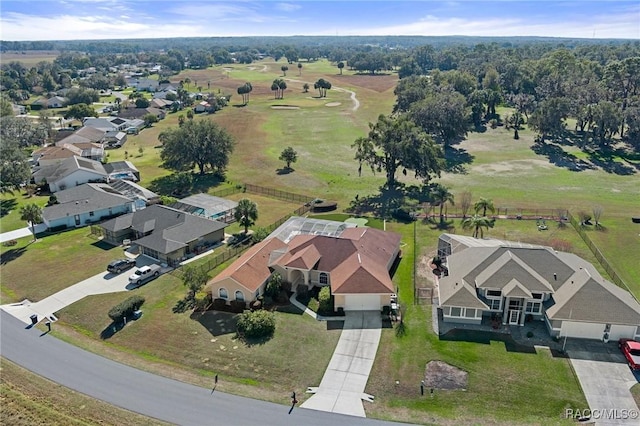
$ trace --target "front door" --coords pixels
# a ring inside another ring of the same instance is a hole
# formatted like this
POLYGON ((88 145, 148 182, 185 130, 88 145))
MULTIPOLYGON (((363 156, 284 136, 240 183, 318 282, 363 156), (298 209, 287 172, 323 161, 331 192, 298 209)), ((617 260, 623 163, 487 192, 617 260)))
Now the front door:
POLYGON ((509 324, 512 325, 517 325, 519 324, 520 316, 520 310, 510 310, 509 313, 509 324))
POLYGON ((75 221, 75 225, 78 226, 80 225, 80 217, 79 215, 75 215, 74 217, 75 221))

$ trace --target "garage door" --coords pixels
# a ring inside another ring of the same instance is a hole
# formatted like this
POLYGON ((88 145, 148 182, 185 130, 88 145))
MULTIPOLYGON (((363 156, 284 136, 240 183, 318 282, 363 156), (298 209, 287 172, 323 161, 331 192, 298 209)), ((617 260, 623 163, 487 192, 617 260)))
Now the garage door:
POLYGON ((560 336, 565 336, 579 338, 595 339, 600 340, 603 338, 605 326, 604 324, 573 322, 563 321, 560 333, 560 336))
POLYGON ((372 295, 366 294, 362 294, 358 295, 345 295, 345 305, 344 309, 353 311, 364 310, 381 310, 380 301, 380 296, 376 294, 372 295))
POLYGON ((634 338, 636 327, 634 326, 612 325, 610 331, 609 336, 609 340, 617 340, 621 338, 634 338))

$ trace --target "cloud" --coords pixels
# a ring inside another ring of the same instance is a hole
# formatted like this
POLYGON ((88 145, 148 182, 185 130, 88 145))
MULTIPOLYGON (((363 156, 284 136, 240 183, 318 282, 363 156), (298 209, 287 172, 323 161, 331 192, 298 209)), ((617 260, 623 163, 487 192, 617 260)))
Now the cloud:
POLYGON ((301 9, 299 8, 303 7, 297 4, 289 3, 276 3, 275 8, 281 11, 287 12, 291 12, 301 9))

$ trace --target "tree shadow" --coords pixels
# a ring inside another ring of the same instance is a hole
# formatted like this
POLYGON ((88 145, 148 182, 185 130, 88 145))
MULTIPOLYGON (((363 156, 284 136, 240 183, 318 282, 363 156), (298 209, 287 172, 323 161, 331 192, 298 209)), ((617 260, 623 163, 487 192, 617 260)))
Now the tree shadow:
POLYGON ((236 333, 237 329, 237 318, 239 314, 235 313, 212 310, 210 310, 203 312, 195 312, 190 315, 190 319, 197 321, 213 336, 219 336, 232 333, 236 333))
POLYGON ((8 250, 1 254, 0 255, 0 265, 4 265, 18 258, 23 255, 26 251, 26 247, 18 247, 20 248, 16 248, 8 250))
POLYGON ((285 168, 280 168, 276 169, 276 173, 279 175, 284 175, 292 173, 295 169, 288 167, 283 167, 285 168))
MULTIPOLYGON (((605 148, 597 150, 592 150, 588 152, 589 158, 592 163, 608 173, 620 175, 631 175, 636 173, 633 167, 627 165, 616 160, 616 158, 620 158, 620 156, 615 154, 617 153, 610 149, 605 148)), ((636 170, 640 165, 635 165, 636 170)))
POLYGON ((126 324, 122 321, 114 321, 106 327, 100 334, 100 338, 103 340, 109 339, 110 338, 125 327, 126 324))
POLYGON ((589 169, 596 169, 593 165, 583 160, 579 159, 574 155, 565 151, 562 147, 554 143, 536 142, 531 148, 536 154, 544 156, 548 158, 549 162, 559 167, 562 167, 572 171, 580 172, 589 169))
POLYGON ((345 210, 350 213, 361 215, 371 215, 385 219, 391 219, 395 211, 401 207, 403 199, 405 195, 404 187, 400 185, 390 188, 386 186, 380 187, 380 193, 374 194, 352 200, 351 205, 345 210))
POLYGON ((91 244, 93 246, 106 251, 113 249, 115 246, 102 240, 98 240, 91 244))
POLYGON ((12 198, 8 199, 4 199, 0 200, 0 217, 3 217, 10 213, 11 211, 17 207, 17 202, 15 198, 12 198))
POLYGON ((448 220, 443 217, 437 219, 434 217, 430 217, 422 220, 422 224, 428 224, 431 230, 450 231, 455 230, 454 219, 448 220))
POLYGON ((208 173, 200 175, 198 174, 194 175, 192 191, 198 193, 205 193, 209 191, 209 189, 219 186, 225 180, 224 176, 220 176, 219 174, 215 173, 208 173))
POLYGON ((445 147, 445 171, 447 172, 459 174, 467 174, 467 171, 465 165, 473 162, 474 156, 468 153, 466 150, 448 145, 450 146, 445 147))

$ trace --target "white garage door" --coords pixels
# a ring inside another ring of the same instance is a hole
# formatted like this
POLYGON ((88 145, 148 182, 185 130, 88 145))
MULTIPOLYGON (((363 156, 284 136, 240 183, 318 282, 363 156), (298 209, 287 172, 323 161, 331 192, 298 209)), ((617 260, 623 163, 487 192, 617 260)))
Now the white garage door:
POLYGON ((357 295, 345 295, 345 305, 344 309, 345 311, 349 310, 353 311, 364 310, 381 310, 380 301, 380 296, 376 294, 372 295, 366 294, 361 294, 357 295))
POLYGON ((634 338, 636 327, 634 326, 612 325, 610 331, 609 336, 609 340, 617 340, 621 338, 634 338))
POLYGON ((600 340, 603 339, 605 324, 575 322, 563 321, 560 333, 560 336, 565 336, 579 338, 596 339, 600 340))

